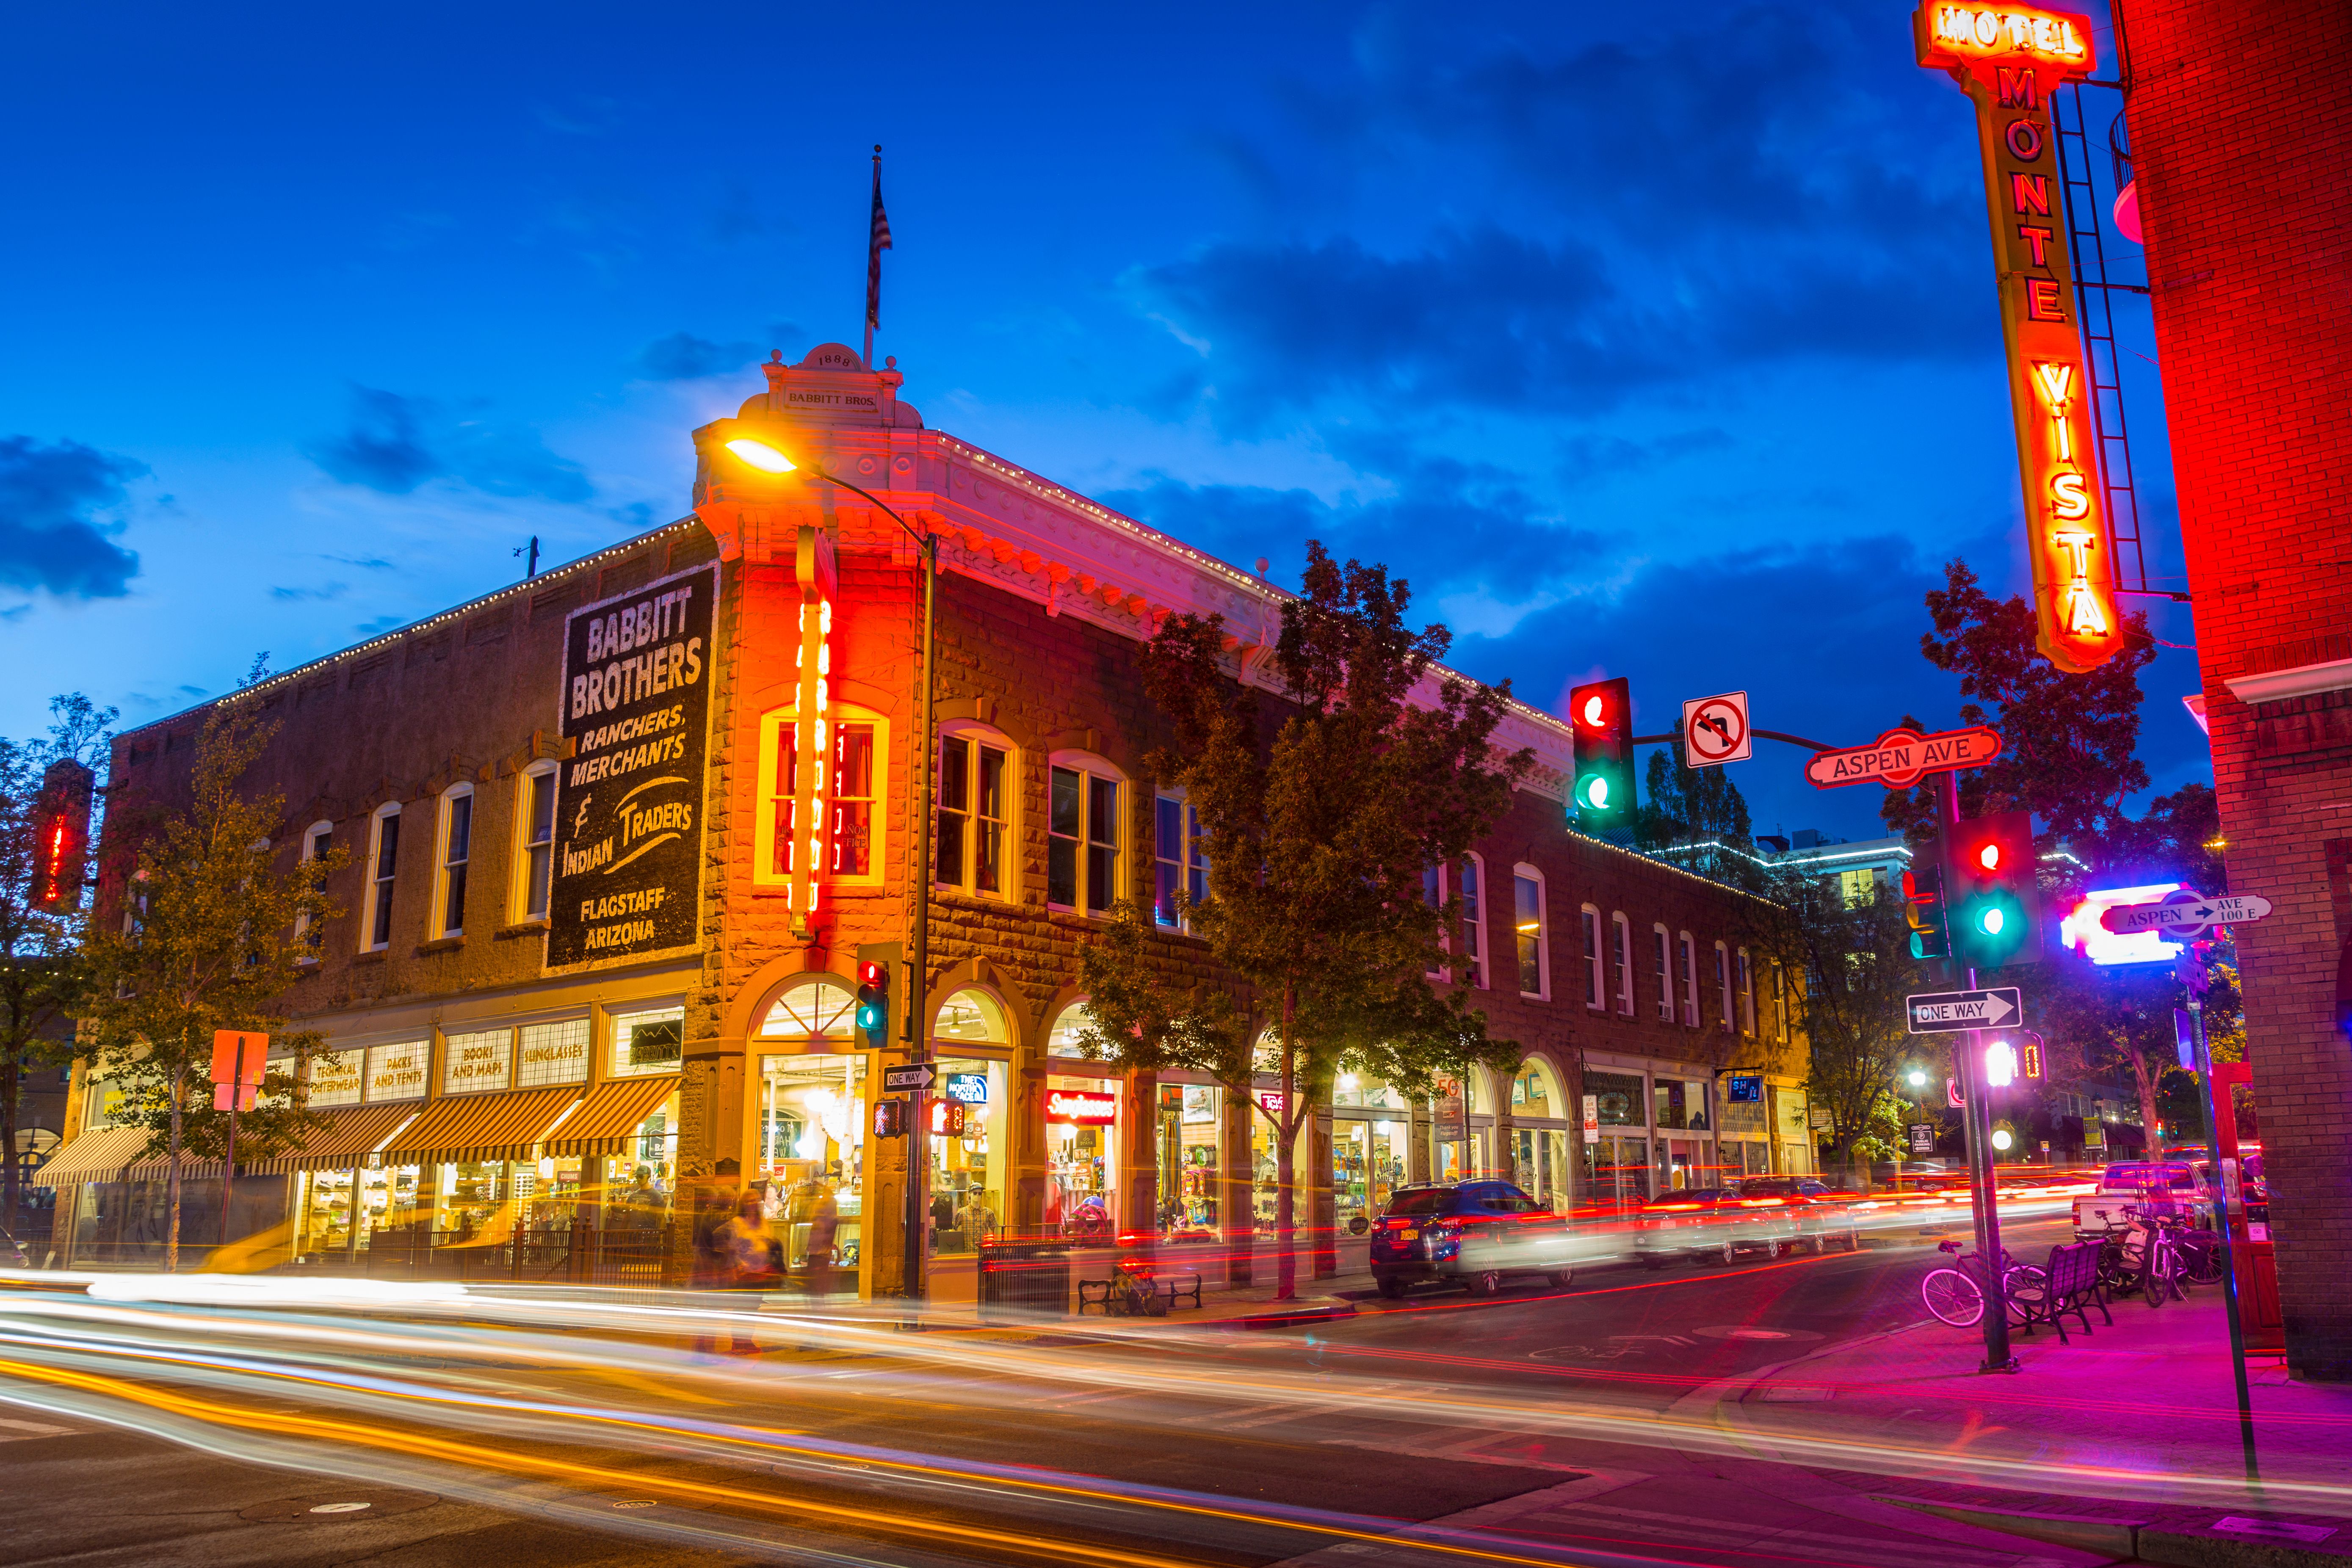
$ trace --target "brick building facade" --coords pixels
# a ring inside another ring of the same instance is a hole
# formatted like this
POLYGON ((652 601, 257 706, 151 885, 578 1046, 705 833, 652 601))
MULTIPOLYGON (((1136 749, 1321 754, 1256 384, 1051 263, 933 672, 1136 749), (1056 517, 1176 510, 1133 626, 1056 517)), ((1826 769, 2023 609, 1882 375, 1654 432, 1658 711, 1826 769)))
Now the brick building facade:
MULTIPOLYGON (((798 1264, 835 1262, 870 1293, 901 1289, 908 1152, 929 1159, 928 1291, 966 1295, 984 1233, 1158 1233, 1247 1260, 1273 1208, 1267 1121, 1206 1079, 1120 1073, 1076 1057, 1078 949, 1118 899, 1200 885, 1182 802, 1155 787, 1140 759, 1164 735, 1136 673, 1135 649, 1171 612, 1223 614, 1238 677, 1255 679, 1279 611, 1267 584, 923 424, 886 372, 826 344, 701 432, 694 516, 243 693, 286 721, 252 782, 289 800, 280 855, 342 843, 352 854, 292 1012, 329 1037, 335 1131, 268 1166, 315 1251, 422 1267, 483 1246, 524 1274, 611 1279, 675 1262, 681 1217, 757 1186, 779 1213, 798 1264), (858 958, 908 956, 924 752, 939 768, 929 970, 918 1006, 965 1136, 880 1140, 870 1130, 884 1061, 853 1037, 849 1010, 858 958), (909 535, 856 489, 761 470, 726 445, 750 435, 863 489, 938 540, 935 740, 920 734, 921 562, 909 535), (684 895, 645 892, 629 857, 677 843, 696 857, 684 895), (694 594, 712 598, 706 645, 691 637, 694 594), (618 837, 582 826, 625 801, 618 837)), ((1529 1048, 1519 1074, 1465 1085, 1459 1118, 1345 1076, 1309 1125, 1301 1162, 1320 1272, 1341 1267, 1391 1185, 1472 1169, 1507 1171, 1554 1205, 1612 1204, 1741 1171, 1811 1169, 1803 1048, 1782 974, 1744 944, 1760 910, 1745 896, 1567 829, 1567 727, 1515 705, 1498 740, 1539 758, 1503 822, 1448 879, 1474 912, 1452 939, 1496 1032, 1529 1048), (1761 1101, 1730 1102, 1721 1079, 1735 1067, 1766 1082, 1761 1101)), ((122 736, 112 782, 164 796, 182 785, 202 709, 122 736)), ((121 1246, 137 1175, 85 1158, 78 1209, 90 1247, 121 1246)), ((1160 947, 1171 970, 1206 966, 1205 946, 1176 927, 1171 906, 1160 947)))
POLYGON ((2214 0, 2131 0, 2117 17, 2132 146, 2231 890, 2272 899, 2273 916, 2237 929, 2254 1084, 2267 1158, 2288 1359, 2296 1375, 2342 1381, 2352 1369, 2352 1061, 2344 1024, 2352 1015, 2352 10, 2335 0, 2284 0, 2252 6, 2214 0))

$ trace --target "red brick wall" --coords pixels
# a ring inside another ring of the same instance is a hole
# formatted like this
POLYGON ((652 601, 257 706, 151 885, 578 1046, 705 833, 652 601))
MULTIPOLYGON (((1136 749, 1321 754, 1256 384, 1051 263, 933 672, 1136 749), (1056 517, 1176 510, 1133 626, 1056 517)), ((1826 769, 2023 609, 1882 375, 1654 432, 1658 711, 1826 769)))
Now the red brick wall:
POLYGON ((2289 1362, 2300 1376, 2352 1379, 2352 1069, 2333 1004, 2347 929, 2328 898, 2330 848, 2352 837, 2352 752, 2288 703, 2251 708, 2232 696, 2226 679, 2352 655, 2352 8, 2339 0, 2132 0, 2122 13, 2130 127, 2215 767, 2233 890, 2270 897, 2276 914, 2237 931, 2247 999, 2248 1041, 2270 1172, 2289 1362))

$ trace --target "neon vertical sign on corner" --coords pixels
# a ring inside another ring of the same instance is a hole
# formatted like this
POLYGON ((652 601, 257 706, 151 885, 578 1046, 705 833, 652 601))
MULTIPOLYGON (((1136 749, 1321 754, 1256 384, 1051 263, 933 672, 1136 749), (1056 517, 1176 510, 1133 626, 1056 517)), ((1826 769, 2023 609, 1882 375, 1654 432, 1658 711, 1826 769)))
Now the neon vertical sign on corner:
POLYGON ((1928 0, 1914 15, 1918 63, 1948 71, 1969 96, 1978 118, 2034 582, 2039 647, 2061 669, 2082 674, 2101 666, 2123 647, 2115 600, 2116 565, 2090 408, 2092 388, 2075 311, 2062 176, 2048 95, 2065 82, 2088 78, 2096 65, 2088 17, 2028 7, 1953 5, 1928 0))

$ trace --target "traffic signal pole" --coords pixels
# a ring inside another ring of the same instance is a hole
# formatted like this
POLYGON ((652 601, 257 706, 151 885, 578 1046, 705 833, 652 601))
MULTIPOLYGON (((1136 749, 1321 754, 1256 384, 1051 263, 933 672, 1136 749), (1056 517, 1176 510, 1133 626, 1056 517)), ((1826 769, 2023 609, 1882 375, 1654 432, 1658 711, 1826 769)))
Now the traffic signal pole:
MULTIPOLYGON (((922 535, 919 558, 924 587, 921 647, 920 795, 914 805, 919 824, 917 858, 911 869, 914 893, 912 958, 906 998, 905 1038, 909 1066, 928 1062, 928 949, 930 896, 934 875, 932 837, 936 793, 933 771, 939 747, 934 730, 935 600, 938 574, 938 534, 934 531, 922 535)), ((904 1294, 918 1301, 926 1295, 925 1266, 928 1255, 930 1090, 919 1085, 909 1098, 904 1294)))
POLYGON ((2189 982, 2188 1002, 2192 1019, 2195 1066, 2205 1117, 2209 1152, 2216 1182, 2217 1231, 2244 1468, 2249 1483, 2260 1484, 2235 1266, 2238 1194, 2242 1183, 2234 1173, 2225 1177, 2218 1118, 2224 1108, 2212 1090, 2212 1065, 2203 1018, 2201 963, 2193 946, 2184 955, 2185 963, 2197 966, 2198 975, 2189 982))
MULTIPOLYGON (((1956 1066, 1962 1094, 1966 1150, 1970 1176, 1971 1207, 1976 1249, 1983 1267, 1985 1360, 1979 1371, 2013 1373, 2021 1369, 2010 1345, 1999 1216, 1993 1182, 1990 1089, 1983 1068, 1981 1031, 1965 1030, 1956 1066)), ((1939 792, 1945 842, 1952 843, 1960 820, 1955 772, 1941 773, 1939 792)), ((1979 988, 1977 968, 1967 966, 1967 989, 1979 988)), ((1948 867, 1945 880, 1948 889, 1953 881, 1948 867)))

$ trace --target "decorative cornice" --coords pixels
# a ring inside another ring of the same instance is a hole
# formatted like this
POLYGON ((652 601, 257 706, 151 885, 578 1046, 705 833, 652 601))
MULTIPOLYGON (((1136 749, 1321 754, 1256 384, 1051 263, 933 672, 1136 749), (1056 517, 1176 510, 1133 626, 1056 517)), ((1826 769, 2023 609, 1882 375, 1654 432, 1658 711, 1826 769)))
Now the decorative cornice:
POLYGON ((2225 684, 2238 700, 2250 705, 2316 694, 2352 687, 2352 658, 2223 679, 2225 684))

